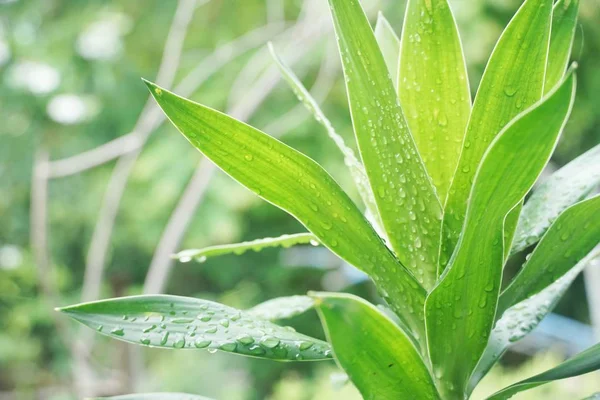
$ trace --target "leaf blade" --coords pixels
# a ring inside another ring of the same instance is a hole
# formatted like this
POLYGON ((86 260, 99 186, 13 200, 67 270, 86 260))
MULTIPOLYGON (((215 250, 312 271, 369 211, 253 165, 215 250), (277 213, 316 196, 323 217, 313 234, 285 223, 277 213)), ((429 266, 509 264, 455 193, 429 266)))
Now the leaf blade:
POLYGON ((381 228, 381 223, 374 197, 364 167, 356 157, 353 150, 345 144, 344 139, 338 134, 329 120, 323 112, 316 101, 293 72, 276 53, 271 43, 269 47, 272 56, 283 76, 299 99, 314 117, 326 130, 329 136, 339 149, 343 155, 345 164, 348 168, 363 202, 375 220, 376 224, 381 228))
POLYGON ((207 349, 281 361, 293 361, 298 360, 316 361, 329 359, 329 344, 263 320, 255 318, 242 311, 220 304, 205 300, 177 296, 157 295, 142 295, 104 300, 65 307, 59 310, 75 320, 112 338, 144 346, 181 349, 207 349))
POLYGON ((383 296, 416 334, 424 337, 423 308, 425 292, 412 274, 399 263, 348 196, 321 166, 308 157, 260 131, 217 111, 185 99, 147 81, 148 86, 156 101, 180 132, 201 152, 229 175, 264 199, 292 215, 317 237, 320 243, 344 260, 367 273, 374 281, 383 296))
POLYGON ((204 262, 208 258, 228 254, 232 254, 240 255, 250 250, 255 251, 259 251, 266 248, 277 247, 283 247, 285 248, 301 244, 318 244, 318 240, 312 233, 300 233, 298 234, 288 234, 273 238, 265 238, 233 244, 212 246, 200 249, 192 249, 184 250, 174 255, 175 258, 182 262, 187 262, 194 259, 200 262, 204 262))
POLYGON ((463 145, 461 154, 445 207, 441 262, 444 267, 458 242, 465 215, 475 173, 489 144, 507 124, 523 110, 541 99, 543 91, 550 37, 551 23, 552 0, 526 0, 505 29, 497 43, 488 62, 475 98, 463 145))
POLYGON ((378 398, 387 399, 398 398, 439 399, 435 386, 426 366, 410 339, 390 320, 375 307, 362 299, 352 295, 337 293, 310 293, 317 305, 317 309, 329 341, 333 347, 336 359, 365 398, 372 399, 378 398))
POLYGON ((465 60, 457 26, 447 0, 409 0, 403 27, 399 75, 399 95, 410 129, 443 205, 458 162, 467 125, 471 111, 471 98, 465 60))
POLYGON ((265 301, 247 310, 247 313, 255 317, 270 320, 287 319, 303 313, 313 308, 314 308, 314 300, 308 296, 290 296, 288 297, 281 297, 265 301))
POLYGON ((578 354, 559 365, 542 373, 512 385, 488 397, 488 400, 502 400, 507 399, 522 391, 534 388, 549 382, 568 378, 585 374, 600 369, 600 343, 578 354))
POLYGON ((363 163, 375 196, 380 216, 391 245, 400 260, 427 289, 435 282, 437 271, 437 258, 441 225, 441 206, 409 130, 384 60, 368 20, 358 1, 329 0, 343 65, 349 102, 354 129, 363 163))
POLYGON ((389 22, 380 11, 378 15, 374 31, 375 37, 380 48, 393 83, 393 84, 397 89, 399 64, 400 56, 400 40, 389 22))
POLYGON ((511 345, 524 337, 536 328, 541 321, 551 312, 583 269, 600 256, 600 250, 594 250, 563 276, 542 291, 504 311, 491 333, 489 341, 484 353, 479 362, 476 369, 470 379, 468 390, 469 394, 511 345))
POLYGON ((558 0, 553 8, 552 27, 549 52, 544 89, 547 94, 554 86, 560 82, 566 71, 570 58, 576 30, 579 7, 579 0, 558 0))
POLYGON ((511 250, 513 254, 523 250, 537 242, 544 234, 557 217, 567 208, 586 197, 600 182, 600 145, 597 145, 556 172, 536 189, 525 204, 518 225, 514 243, 511 250))
POLYGON ((600 224, 594 222, 594 217, 600 215, 600 196, 595 197, 578 203, 565 210, 556 220, 548 230, 525 264, 507 288, 501 293, 498 305, 498 312, 501 313, 511 306, 528 298, 541 291, 566 273, 600 243, 600 224))
POLYGON ((522 199, 538 177, 553 151, 573 104, 575 85, 574 75, 570 74, 560 87, 543 100, 518 117, 501 132, 485 155, 476 175, 463 230, 459 243, 445 274, 426 300, 426 323, 430 355, 436 375, 444 378, 438 382, 450 396, 463 392, 468 379, 484 350, 493 325, 504 260, 503 246, 504 220, 509 211, 522 199), (459 359, 449 356, 455 348, 460 348, 464 356, 459 359), (449 334, 447 326, 455 327, 449 334), (473 260, 477 260, 478 266, 473 266, 473 260))

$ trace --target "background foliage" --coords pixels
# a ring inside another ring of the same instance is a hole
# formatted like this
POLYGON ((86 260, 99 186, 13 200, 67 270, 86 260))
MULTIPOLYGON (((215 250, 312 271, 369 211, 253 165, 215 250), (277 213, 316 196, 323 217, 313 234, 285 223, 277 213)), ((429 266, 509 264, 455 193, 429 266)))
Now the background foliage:
MULTIPOLYGON (((50 180, 48 209, 49 253, 60 297, 54 305, 42 293, 39 273, 30 242, 31 182, 35 153, 44 147, 55 160, 93 148, 132 131, 148 95, 140 77, 155 78, 177 1, 144 1, 0 0, 0 297, 0 398, 72 398, 72 355, 60 338, 50 307, 76 303, 80 298, 87 253, 114 161, 76 175, 50 180)), ((329 382, 329 374, 336 371, 335 365, 283 364, 219 354, 141 350, 142 358, 127 351, 125 345, 97 337, 90 359, 102 388, 97 394, 128 392, 141 383, 145 391, 182 391, 229 399, 318 399, 358 396, 350 386, 335 393, 329 382)), ((148 266, 167 222, 201 157, 170 124, 164 124, 152 135, 136 163, 119 208, 101 289, 101 298, 141 293, 148 266)), ((342 271, 337 259, 318 247, 300 250, 270 249, 240 257, 222 256, 200 264, 176 264, 167 285, 167 293, 196 296, 243 308, 274 297, 304 293, 309 290, 340 289, 373 298, 372 286, 342 271)), ((301 226, 283 212, 263 202, 221 173, 217 173, 190 223, 180 248, 200 247, 301 231, 301 226)), ((304 0, 210 0, 195 11, 184 45, 176 82, 219 46, 276 18, 273 12, 281 9, 290 26, 299 16, 304 0)), ((573 53, 580 66, 578 95, 572 116, 552 161, 559 167, 600 141, 600 67, 600 4, 594 0, 583 0, 577 36, 573 53)), ((298 104, 292 92, 282 83, 269 96, 249 122, 273 134, 285 134, 282 140, 320 162, 347 189, 351 178, 343 173, 343 160, 321 127, 308 117, 300 124, 278 119, 298 104)), ((456 12, 474 89, 498 35, 521 2, 517 0, 452 0, 456 12)), ((190 97, 221 110, 249 96, 252 85, 271 64, 264 41, 258 48, 264 61, 250 74, 246 63, 255 63, 253 49, 226 65, 190 97), (246 71, 245 79, 236 80, 241 71, 246 71)), ((332 46, 333 34, 330 30, 293 66, 309 88, 318 78, 321 60, 330 58, 338 69, 323 107, 340 133, 349 140, 352 132, 338 58, 332 46)), ((564 315, 589 323, 583 282, 578 280, 557 310, 564 315)), ((512 355, 489 379, 489 391, 516 380, 522 358, 512 355)), ((541 396, 549 390, 585 395, 600 388, 593 386, 594 375, 571 384, 554 384, 525 396, 541 396)), ((373 11, 381 8, 399 33, 405 1, 364 1, 373 11)), ((322 338, 314 312, 288 322, 303 332, 322 338)), ((325 0, 311 2, 312 12, 330 24, 325 0)), ((552 357, 539 357, 524 366, 528 369, 556 362, 552 357)), ((75 332, 78 328, 68 322, 67 327, 75 332)))

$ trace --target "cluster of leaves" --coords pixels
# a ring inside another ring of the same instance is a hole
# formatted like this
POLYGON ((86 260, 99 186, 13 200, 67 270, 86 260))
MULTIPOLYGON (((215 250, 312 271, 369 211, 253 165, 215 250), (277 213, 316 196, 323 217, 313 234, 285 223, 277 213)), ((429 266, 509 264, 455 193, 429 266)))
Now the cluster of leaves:
MULTIPOLYGON (((600 225, 592 218, 600 212, 600 196, 590 195, 600 180, 599 146, 588 151, 546 180, 525 200, 552 155, 573 106, 576 82, 574 68, 566 72, 575 30, 579 1, 526 0, 504 31, 491 56, 473 103, 471 99, 461 41, 447 0, 409 0, 401 41, 381 14, 374 32, 357 0, 329 0, 346 79, 354 131, 361 158, 346 145, 306 89, 278 57, 274 57, 287 81, 341 150, 365 206, 364 214, 324 169, 313 160, 264 133, 215 110, 190 101, 148 82, 148 87, 163 111, 189 142, 232 177, 258 195, 298 219, 310 233, 180 253, 182 261, 277 245, 288 246, 314 240, 371 277, 390 310, 384 311, 353 295, 320 292, 274 300, 245 311, 202 300, 169 296, 139 296, 82 304, 60 309, 74 319, 118 339, 149 346, 176 348, 204 348, 279 360, 324 360, 334 357, 365 398, 465 399, 510 345, 530 332, 553 307, 591 257, 600 240, 600 225), (317 309, 329 343, 305 336, 271 321, 298 314, 313 307, 317 309), (502 288, 503 269, 510 256, 537 245, 508 287, 502 288)), ((600 368, 600 345, 594 346, 557 367, 509 387, 488 398, 503 399, 546 382, 581 374, 600 368)))

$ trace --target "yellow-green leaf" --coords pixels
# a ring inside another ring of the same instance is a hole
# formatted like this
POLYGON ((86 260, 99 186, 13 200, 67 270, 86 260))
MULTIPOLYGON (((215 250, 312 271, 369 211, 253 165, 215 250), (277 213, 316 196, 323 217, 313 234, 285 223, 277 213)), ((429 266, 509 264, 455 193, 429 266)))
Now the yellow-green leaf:
POLYGON ((574 77, 571 73, 561 86, 542 101, 524 112, 503 130, 494 141, 487 152, 476 174, 463 229, 457 248, 445 273, 426 301, 426 324, 430 356, 440 389, 447 396, 452 397, 463 393, 468 379, 484 350, 493 325, 504 263, 503 242, 504 220, 509 211, 519 203, 532 186, 551 156, 571 109, 574 97, 575 83, 574 77), (461 357, 456 357, 456 349, 460 349, 461 357))
POLYGON ((441 206, 408 127, 386 65, 368 20, 358 1, 329 0, 344 69, 353 125, 363 163, 375 196, 380 216, 391 245, 400 260, 427 289, 433 286, 437 275, 437 262, 441 225, 441 206))
POLYGON ((458 162, 471 109, 471 97, 461 42, 455 21, 447 0, 409 0, 404 23, 399 75, 399 96, 411 131, 428 172, 436 187, 439 198, 444 203, 458 162))
POLYGON ((551 26, 552 0, 526 0, 506 28, 495 47, 487 65, 475 98, 461 154, 445 207, 441 261, 442 265, 446 264, 456 245, 464 222, 468 200, 475 174, 485 152, 498 133, 516 116, 531 105, 540 100, 543 92, 551 26))
POLYGON ((404 332, 373 305, 356 296, 336 293, 309 293, 315 300, 317 310, 328 339, 332 346, 335 358, 351 379, 365 399, 440 399, 428 369, 418 351, 404 332))
POLYGON ((424 291, 412 274, 400 264, 349 197, 323 168, 313 160, 264 133, 248 125, 217 111, 183 98, 148 82, 152 94, 167 116, 184 136, 201 152, 229 175, 261 197, 295 217, 327 247, 341 258, 370 275, 380 290, 382 295, 417 335, 423 336, 423 317, 424 291))
POLYGON ((381 12, 379 12, 374 31, 377 42, 379 46, 395 88, 397 88, 398 75, 400 51, 400 40, 388 21, 381 12))

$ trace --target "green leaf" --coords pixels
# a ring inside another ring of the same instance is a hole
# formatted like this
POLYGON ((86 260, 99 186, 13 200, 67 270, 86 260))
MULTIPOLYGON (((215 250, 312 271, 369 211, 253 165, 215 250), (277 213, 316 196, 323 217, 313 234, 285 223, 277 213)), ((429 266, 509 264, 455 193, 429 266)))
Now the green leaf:
POLYGON ((208 258, 228 254, 232 254, 240 255, 250 250, 257 252, 265 248, 278 247, 282 247, 286 248, 300 244, 309 244, 318 245, 318 240, 313 234, 307 233, 301 233, 297 234, 289 234, 274 238, 266 238, 233 244, 213 246, 201 249, 191 249, 182 251, 173 256, 181 262, 187 262, 193 259, 199 262, 204 262, 208 258))
POLYGON ((329 341, 332 345, 336 360, 348 375, 365 399, 440 399, 425 363, 411 341, 402 330, 375 307, 362 299, 352 295, 335 293, 309 293, 315 300, 317 310, 329 341))
POLYGON ((404 23, 399 75, 399 96, 411 131, 424 162, 437 190, 439 198, 444 203, 458 162, 471 110, 471 98, 465 61, 458 31, 452 12, 446 0, 409 0, 404 23))
POLYGON ((380 49, 385 61, 389 73, 395 88, 397 88, 399 66, 400 54, 400 40, 388 21, 380 11, 378 15, 374 31, 375 36, 380 49))
POLYGON ((277 55, 273 48, 272 44, 268 44, 271 54, 283 76, 299 99, 314 117, 326 130, 329 136, 339 149, 343 155, 345 164, 348 168, 363 202, 375 220, 376 223, 380 228, 381 224, 374 197, 364 167, 356 157, 353 150, 345 144, 344 140, 336 131, 308 90, 303 85, 296 75, 293 72, 277 55))
POLYGON ((353 124, 363 163, 375 196, 380 216, 391 245, 400 260, 426 288, 431 288, 436 280, 441 224, 441 206, 406 122, 384 60, 368 20, 358 1, 338 0, 329 0, 343 64, 353 124))
POLYGON ((100 397, 94 399, 98 400, 212 400, 206 397, 182 393, 140 393, 136 394, 132 394, 115 396, 107 397, 100 397))
POLYGON ((576 278, 586 266, 600 255, 600 250, 594 250, 564 275, 540 292, 506 310, 496 324, 492 332, 486 349, 470 379, 468 393, 472 391, 479 382, 489 371, 511 345, 527 335, 552 311, 576 278))
POLYGON ((579 0, 558 0, 553 8, 552 28, 549 54, 546 73, 545 88, 545 92, 549 92, 554 86, 560 82, 564 75, 569 62, 577 25, 577 19, 579 7, 579 0))
POLYGON ((449 398, 463 392, 468 379, 484 350, 493 325, 504 261, 503 246, 504 219, 510 210, 519 203, 532 186, 551 156, 571 109, 574 97, 575 85, 574 75, 570 73, 565 82, 541 102, 526 111, 505 128, 494 141, 487 152, 476 174, 463 229, 458 246, 447 269, 440 282, 426 300, 426 323, 430 355, 436 376, 440 376, 439 387, 449 398), (456 349, 460 349, 461 357, 456 357, 456 349))
POLYGON ((475 98, 461 154, 445 207, 441 264, 446 264, 456 245, 464 222, 468 201, 476 171, 489 145, 505 126, 522 111, 541 99, 543 91, 551 27, 552 0, 526 0, 506 28, 495 47, 487 65, 475 98))
POLYGON ((272 299, 257 305, 245 312, 255 317, 270 320, 287 319, 303 313, 313 308, 314 306, 314 300, 308 296, 291 296, 272 299))
POLYGON ((308 157, 260 131, 217 111, 180 97, 147 81, 152 94, 167 116, 185 137, 208 158, 232 177, 264 199, 292 215, 317 237, 319 242, 343 259, 371 276, 385 299, 418 336, 424 337, 423 310, 425 292, 414 277, 400 264, 349 197, 321 166, 308 157))
POLYGON ((600 343, 569 359, 556 367, 534 376, 530 378, 514 384, 496 393, 488 398, 488 400, 501 400, 508 399, 521 391, 528 390, 553 381, 564 379, 585 374, 600 369, 600 343))
POLYGON ((511 306, 539 292, 561 277, 600 243, 600 223, 596 220, 600 213, 600 195, 572 206, 563 212, 551 226, 520 271, 507 288, 502 292, 498 304, 498 313, 500 314, 511 306))
MULTIPOLYGON (((551 34, 544 88, 544 93, 547 93, 558 84, 563 77, 565 73, 569 60, 575 32, 577 17, 579 0, 559 0, 553 7, 551 34)), ((510 212, 505 221, 505 235, 504 242, 505 258, 511 254, 511 245, 516 234, 516 230, 523 204, 519 203, 514 210, 510 212)))
POLYGON ((176 349, 207 349, 213 353, 218 350, 248 356, 282 361, 323 360, 330 358, 330 349, 327 343, 296 332, 291 328, 279 326, 236 309, 220 304, 205 300, 175 296, 158 295, 119 298, 80 304, 62 308, 58 310, 81 323, 103 334, 119 340, 145 346, 176 349))
POLYGON ((511 251, 514 254, 536 243, 559 215, 564 210, 589 195, 600 182, 600 145, 597 145, 556 172, 536 189, 526 203, 523 209, 511 251))

